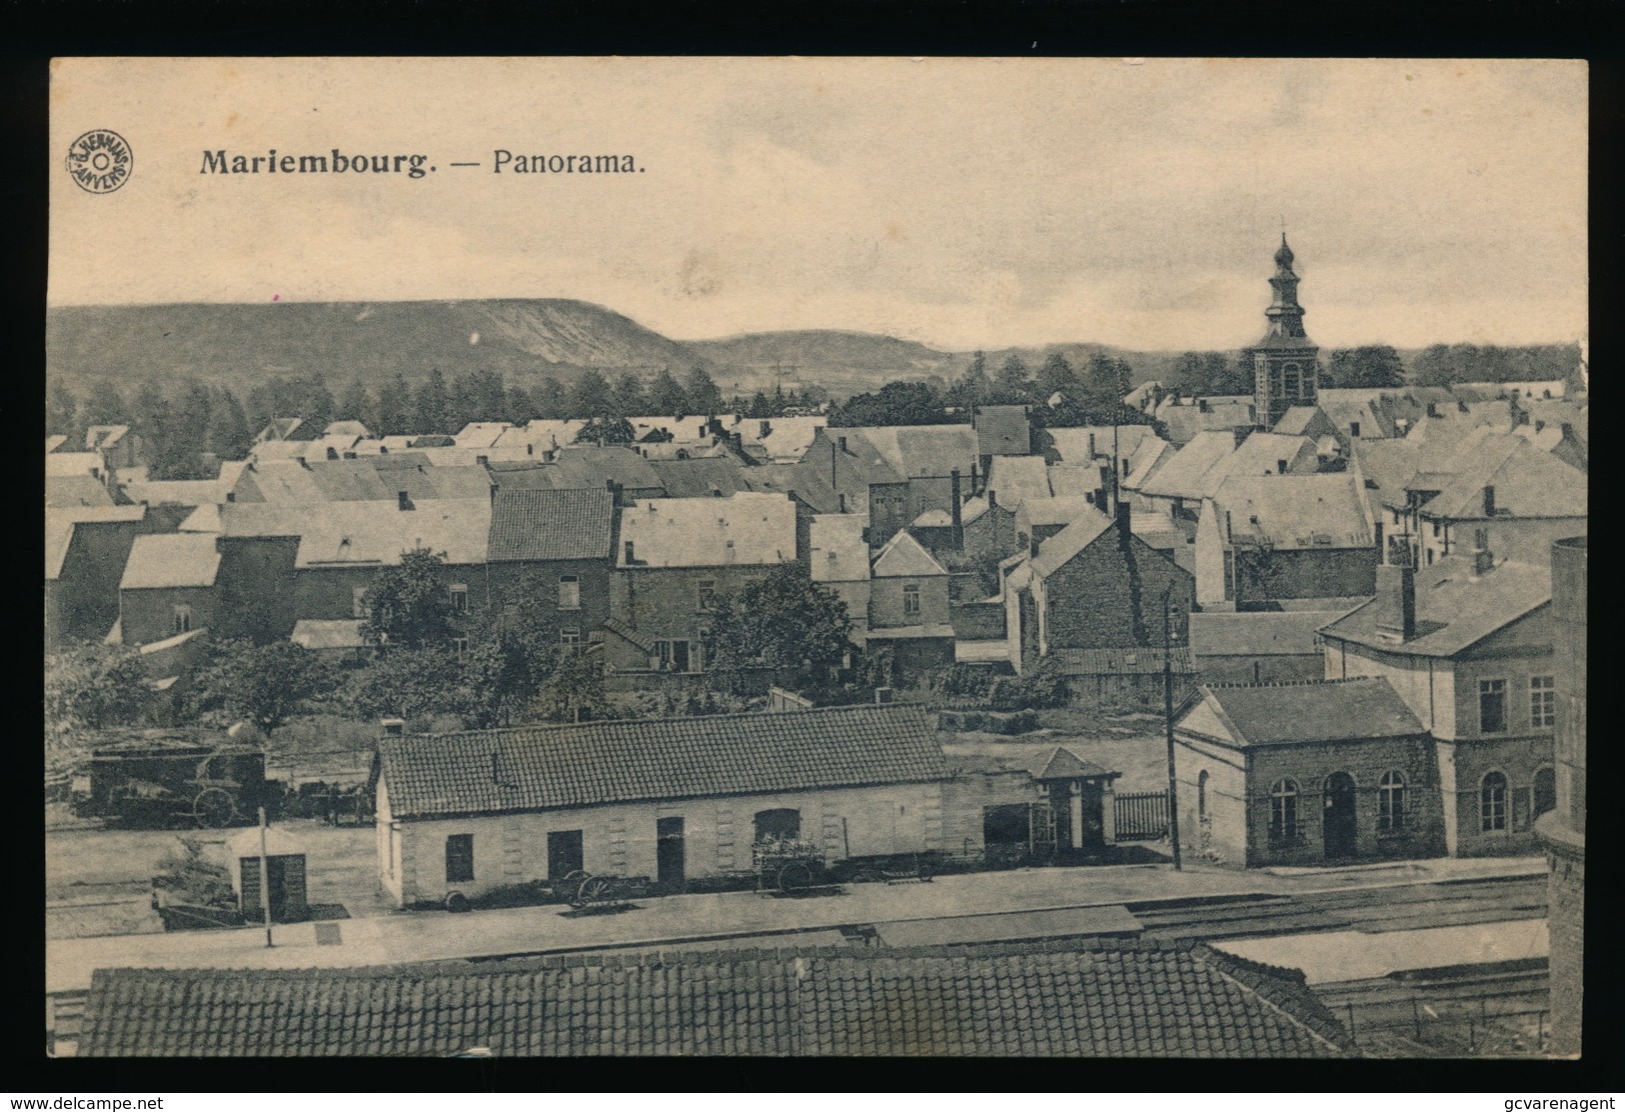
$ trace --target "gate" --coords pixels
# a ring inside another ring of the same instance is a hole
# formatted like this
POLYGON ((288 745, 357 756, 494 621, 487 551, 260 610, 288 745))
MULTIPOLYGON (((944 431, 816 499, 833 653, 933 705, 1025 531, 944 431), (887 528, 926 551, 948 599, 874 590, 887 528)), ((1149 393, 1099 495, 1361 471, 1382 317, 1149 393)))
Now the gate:
POLYGON ((1168 794, 1165 790, 1148 792, 1115 794, 1115 837, 1117 841, 1158 840, 1167 836, 1169 828, 1168 809, 1168 794))

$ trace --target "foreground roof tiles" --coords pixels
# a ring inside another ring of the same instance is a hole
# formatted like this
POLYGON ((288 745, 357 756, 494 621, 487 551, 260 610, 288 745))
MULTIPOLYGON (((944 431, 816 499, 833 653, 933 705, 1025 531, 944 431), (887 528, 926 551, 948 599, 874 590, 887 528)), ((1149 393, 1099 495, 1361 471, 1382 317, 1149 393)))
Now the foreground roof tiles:
POLYGON ((997 1056, 1315 1058, 1359 1056, 1347 1032, 1307 988, 1302 973, 1253 963, 1195 942, 1102 941, 867 950, 841 948, 548 958, 476 972, 466 965, 338 970, 98 970, 92 978, 79 1048, 80 1056, 449 1056, 479 1046, 496 1056, 997 1056))
POLYGON ((395 818, 533 810, 632 801, 932 781, 948 776, 942 753, 922 709, 902 704, 821 709, 777 714, 744 714, 658 720, 619 721, 386 738, 379 743, 380 770, 395 818))

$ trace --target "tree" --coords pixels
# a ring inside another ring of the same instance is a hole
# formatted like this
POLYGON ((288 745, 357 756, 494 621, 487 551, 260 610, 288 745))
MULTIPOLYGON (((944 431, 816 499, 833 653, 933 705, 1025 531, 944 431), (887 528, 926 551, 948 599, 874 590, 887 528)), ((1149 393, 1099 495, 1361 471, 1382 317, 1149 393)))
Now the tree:
POLYGON ((642 381, 635 373, 628 371, 617 377, 612 390, 612 404, 610 412, 614 415, 625 418, 643 415, 647 411, 648 402, 642 381))
POLYGON ((1370 345, 1349 349, 1338 349, 1331 352, 1326 370, 1326 385, 1347 388, 1396 388, 1405 385, 1405 372, 1403 363, 1395 349, 1387 345, 1370 345))
POLYGON ((246 415, 236 396, 229 389, 221 391, 212 412, 207 442, 209 451, 219 458, 225 460, 237 460, 245 457, 252 443, 253 434, 249 427, 246 415))
POLYGON ((136 720, 149 699, 149 691, 145 684, 146 673, 139 654, 133 649, 97 644, 80 644, 45 655, 44 692, 46 732, 60 734, 127 724, 136 720))
POLYGON ((695 415, 711 417, 721 410, 723 401, 720 389, 715 384, 703 367, 695 366, 689 373, 684 383, 688 409, 695 415))
POLYGON ((383 570, 362 597, 365 616, 361 629, 362 637, 374 646, 416 648, 445 646, 455 632, 448 593, 442 583, 440 570, 444 565, 444 558, 425 549, 418 549, 403 555, 400 564, 383 570))
POLYGON ((417 435, 445 434, 455 430, 449 429, 448 393, 444 377, 438 369, 434 367, 413 395, 413 407, 410 432, 417 435))
POLYGON ((655 376, 647 390, 649 404, 653 413, 663 416, 681 417, 687 415, 689 411, 687 393, 667 368, 663 367, 655 376))
POLYGON ((799 679, 822 683, 852 649, 849 637, 851 622, 844 603, 836 593, 811 581, 807 571, 799 565, 783 565, 735 595, 718 598, 708 646, 709 665, 724 678, 754 666, 793 670, 799 679))
POLYGON ((62 435, 78 441, 80 429, 78 423, 78 399, 70 388, 60 379, 53 379, 47 396, 46 419, 46 435, 62 435))
POLYGON ((268 736, 306 706, 308 701, 333 686, 332 672, 316 653, 284 640, 256 646, 252 641, 231 639, 214 643, 205 665, 194 672, 187 700, 188 708, 203 722, 225 726, 236 721, 248 721, 268 736))
POLYGON ((603 682, 603 667, 596 654, 566 651, 560 653, 555 667, 529 708, 533 715, 556 722, 574 722, 602 718, 607 713, 608 703, 603 682))

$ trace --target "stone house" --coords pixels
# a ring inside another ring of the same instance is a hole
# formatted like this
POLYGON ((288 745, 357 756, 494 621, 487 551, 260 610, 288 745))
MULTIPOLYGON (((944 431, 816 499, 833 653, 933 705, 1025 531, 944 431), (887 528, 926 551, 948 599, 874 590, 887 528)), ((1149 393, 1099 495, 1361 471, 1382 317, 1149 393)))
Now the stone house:
POLYGON ((1321 629, 1326 678, 1385 677, 1433 737, 1447 849, 1453 857, 1534 852, 1533 819, 1555 807, 1554 731, 1556 702, 1550 568, 1497 561, 1484 550, 1469 557, 1448 557, 1423 570, 1383 565, 1373 600, 1321 629))
POLYGON ((1175 723, 1175 770, 1182 847, 1236 866, 1307 865, 1363 859, 1422 858, 1441 855, 1446 841, 1432 738, 1386 678, 1369 676, 1340 681, 1251 685, 1200 685, 1198 698, 1175 723))

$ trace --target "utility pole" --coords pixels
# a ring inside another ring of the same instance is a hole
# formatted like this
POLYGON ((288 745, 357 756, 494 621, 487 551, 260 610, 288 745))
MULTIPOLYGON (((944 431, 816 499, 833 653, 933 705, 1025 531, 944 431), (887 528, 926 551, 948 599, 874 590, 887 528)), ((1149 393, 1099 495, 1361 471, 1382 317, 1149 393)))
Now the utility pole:
POLYGON ((1175 871, 1183 871, 1178 827, 1172 680, 1171 650, 1174 639, 1171 626, 1171 597, 1172 583, 1163 593, 1164 625, 1164 709, 1167 755, 1169 831, 1175 871))
POLYGON ((272 914, 270 904, 270 890, 268 874, 268 823, 264 806, 258 808, 260 835, 259 882, 260 897, 266 934, 266 948, 273 948, 272 931, 272 914))

